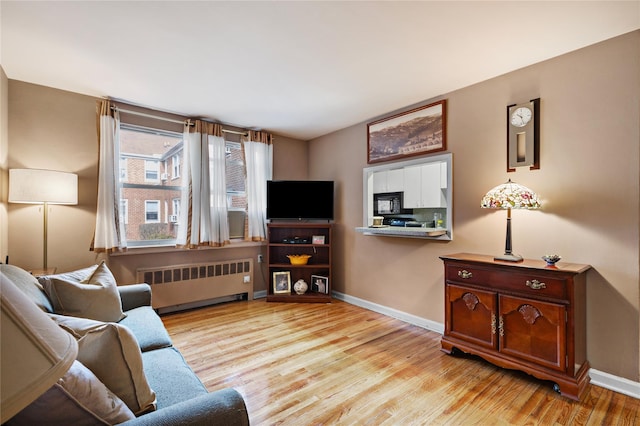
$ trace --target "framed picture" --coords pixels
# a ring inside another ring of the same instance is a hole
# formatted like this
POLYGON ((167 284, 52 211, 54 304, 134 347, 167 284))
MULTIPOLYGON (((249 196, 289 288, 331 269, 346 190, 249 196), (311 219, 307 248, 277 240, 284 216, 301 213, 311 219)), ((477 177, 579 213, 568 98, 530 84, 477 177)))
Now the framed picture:
POLYGON ((329 290, 329 281, 328 277, 321 276, 317 275, 311 275, 311 283, 312 281, 311 290, 314 292, 328 294, 329 290))
POLYGON ((289 271, 281 271, 279 272, 273 272, 273 290, 274 294, 291 294, 291 279, 289 271))
POLYGON ((393 160, 405 157, 421 155, 446 150, 446 99, 373 122, 368 124, 368 163, 373 163, 393 160))
POLYGON ((312 238, 312 244, 325 244, 325 236, 323 235, 313 235, 312 238))

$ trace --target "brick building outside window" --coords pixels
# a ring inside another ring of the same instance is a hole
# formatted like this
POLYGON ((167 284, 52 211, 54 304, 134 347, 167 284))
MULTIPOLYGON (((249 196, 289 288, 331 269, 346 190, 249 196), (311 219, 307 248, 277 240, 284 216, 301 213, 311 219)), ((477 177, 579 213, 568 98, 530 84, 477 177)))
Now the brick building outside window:
MULTIPOLYGON (((120 135, 120 180, 122 185, 121 200, 121 219, 125 225, 126 238, 129 246, 168 245, 175 244, 181 210, 181 197, 183 161, 183 147, 182 134, 162 130, 145 128, 127 124, 121 124, 120 135)), ((247 205, 245 188, 246 184, 246 177, 243 152, 241 142, 227 142, 225 169, 227 184, 227 205, 229 212, 230 238, 244 238, 247 205)))
POLYGON ((177 234, 178 220, 182 181, 180 176, 174 176, 175 172, 181 169, 183 147, 181 134, 147 129, 121 124, 120 139, 121 160, 120 165, 120 176, 122 184, 121 206, 126 203, 126 208, 120 209, 125 224, 126 236, 129 245, 163 245, 174 244, 177 234))

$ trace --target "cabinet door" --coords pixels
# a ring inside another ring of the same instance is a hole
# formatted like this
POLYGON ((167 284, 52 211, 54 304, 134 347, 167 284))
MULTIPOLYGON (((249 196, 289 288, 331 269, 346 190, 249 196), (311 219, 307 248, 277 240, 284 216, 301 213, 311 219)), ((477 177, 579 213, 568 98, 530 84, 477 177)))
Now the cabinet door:
POLYGON ((398 192, 403 191, 404 187, 404 169, 395 169, 387 171, 387 192, 398 192))
POLYGON ((421 166, 421 207, 426 208, 436 208, 443 207, 443 195, 441 189, 441 173, 440 164, 432 163, 421 166))
POLYGON ((404 169, 393 169, 391 170, 380 171, 373 173, 373 193, 399 192, 404 190, 404 169))
POLYGON ((428 164, 409 167, 404 168, 404 208, 435 208, 446 207, 446 203, 442 191, 442 174, 441 165, 437 163, 428 164))
POLYGON ((566 309, 563 305, 504 295, 499 295, 499 323, 500 341, 499 350, 506 355, 512 356, 556 370, 562 371, 566 370, 566 309))
POLYGON ((457 285, 447 284, 445 299, 445 313, 446 317, 445 326, 445 335, 461 339, 477 345, 493 349, 497 349, 496 328, 497 296, 495 292, 473 289, 457 285))
POLYGON ((421 166, 404 167, 404 193, 403 208, 421 208, 421 166))
POLYGON ((374 173, 373 174, 373 194, 383 193, 387 192, 387 171, 379 171, 374 173))

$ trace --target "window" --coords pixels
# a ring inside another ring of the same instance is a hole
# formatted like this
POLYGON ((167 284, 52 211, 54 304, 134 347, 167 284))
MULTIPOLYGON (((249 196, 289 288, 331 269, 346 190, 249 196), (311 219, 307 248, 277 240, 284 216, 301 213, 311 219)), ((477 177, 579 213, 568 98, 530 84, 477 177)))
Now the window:
POLYGON ((171 159, 172 165, 172 178, 175 179, 180 177, 181 164, 180 160, 180 156, 176 154, 176 155, 172 156, 172 161, 171 159))
POLYGON ((128 177, 127 160, 127 158, 121 157, 120 160, 119 164, 120 170, 120 179, 122 182, 126 182, 128 177))
POLYGON ((126 199, 121 199, 120 202, 120 221, 126 225, 128 224, 128 200, 126 199))
POLYGON ((180 207, 181 199, 179 198, 174 198, 172 201, 172 205, 173 209, 172 210, 172 214, 178 217, 179 217, 180 213, 180 207))
POLYGON ((236 142, 226 142, 226 158, 225 162, 226 168, 227 194, 227 203, 229 210, 239 210, 246 211, 247 203, 245 188, 246 183, 244 166, 244 159, 241 144, 236 142))
POLYGON ((160 221, 159 212, 160 202, 157 200, 146 200, 145 203, 145 221, 148 223, 155 223, 160 221))
MULTIPOLYGON (((125 212, 126 236, 128 246, 173 245, 176 241, 181 211, 182 172, 184 163, 182 133, 121 123, 120 136, 120 182, 122 186, 121 203, 126 202, 125 212)), ((244 226, 247 206, 244 155, 241 143, 226 141, 225 169, 227 184, 227 203, 229 211, 230 238, 244 238, 244 226)))
POLYGON ((155 160, 145 160, 145 181, 158 181, 159 177, 159 161, 155 160))
POLYGON ((164 164, 171 164, 182 161, 182 133, 142 127, 122 123, 120 131, 121 170, 120 179, 122 185, 121 204, 126 201, 125 211, 126 237, 128 246, 174 245, 179 225, 167 217, 167 211, 161 212, 161 206, 169 205, 175 209, 174 200, 181 200, 181 179, 166 181, 161 180, 164 164), (122 172, 124 163, 126 166, 126 179, 122 172), (162 212, 166 217, 161 217, 162 212))
POLYGON ((228 217, 229 231, 231 239, 240 239, 244 238, 245 221, 247 206, 245 169, 244 158, 241 144, 236 142, 226 142, 226 155, 225 164, 226 170, 228 217))

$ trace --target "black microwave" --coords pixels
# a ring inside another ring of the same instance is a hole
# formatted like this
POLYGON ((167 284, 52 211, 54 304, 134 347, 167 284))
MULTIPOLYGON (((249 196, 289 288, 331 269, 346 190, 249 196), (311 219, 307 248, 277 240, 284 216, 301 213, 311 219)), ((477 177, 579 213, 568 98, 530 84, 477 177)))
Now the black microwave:
POLYGON ((380 193, 374 194, 374 215, 378 216, 383 215, 401 214, 403 206, 403 192, 393 192, 391 193, 380 193))

